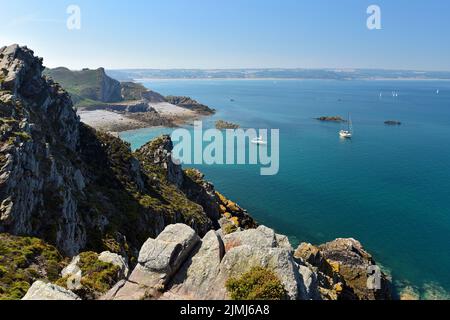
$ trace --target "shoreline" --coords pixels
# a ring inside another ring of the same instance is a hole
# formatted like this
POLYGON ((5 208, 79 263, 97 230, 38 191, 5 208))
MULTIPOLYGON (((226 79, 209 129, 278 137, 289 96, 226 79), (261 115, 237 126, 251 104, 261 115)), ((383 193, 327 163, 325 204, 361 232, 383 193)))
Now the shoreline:
POLYGON ((77 114, 80 118, 80 121, 98 130, 116 134, 123 132, 147 128, 170 127, 174 128, 183 126, 208 116, 187 109, 166 103, 151 104, 155 111, 151 112, 141 112, 137 113, 123 112, 117 112, 105 109, 89 110, 78 110, 77 114))
POLYGON ((213 80, 224 81, 304 81, 308 80, 315 81, 373 81, 441 81, 446 82, 450 81, 450 79, 428 78, 372 78, 350 79, 338 79, 316 78, 135 78, 129 81, 139 82, 138 83, 153 81, 203 81, 208 80, 215 81, 213 80))

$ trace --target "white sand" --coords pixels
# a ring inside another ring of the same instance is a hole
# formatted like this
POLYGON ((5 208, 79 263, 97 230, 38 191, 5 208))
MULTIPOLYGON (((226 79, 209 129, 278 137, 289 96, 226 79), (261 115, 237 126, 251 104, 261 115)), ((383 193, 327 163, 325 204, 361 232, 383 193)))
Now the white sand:
POLYGON ((114 112, 103 110, 85 111, 81 110, 77 113, 80 117, 81 121, 90 126, 98 129, 107 130, 114 130, 118 127, 122 127, 135 126, 137 127, 142 126, 142 123, 136 120, 128 118, 120 114, 114 112))
POLYGON ((161 103, 150 103, 151 106, 159 113, 163 116, 185 117, 195 117, 196 113, 194 111, 190 110, 168 103, 164 102, 159 102, 161 103))

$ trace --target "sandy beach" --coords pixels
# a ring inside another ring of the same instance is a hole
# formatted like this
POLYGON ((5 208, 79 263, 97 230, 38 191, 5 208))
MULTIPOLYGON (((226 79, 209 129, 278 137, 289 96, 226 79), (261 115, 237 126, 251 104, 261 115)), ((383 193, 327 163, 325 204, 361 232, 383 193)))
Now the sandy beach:
POLYGON ((126 113, 110 111, 108 110, 79 110, 78 113, 82 122, 99 130, 113 132, 118 132, 142 128, 157 126, 172 126, 181 125, 200 117, 196 112, 165 102, 160 103, 152 103, 148 104, 157 112, 126 113))
POLYGON ((197 115, 194 111, 183 108, 166 102, 161 102, 157 103, 150 103, 150 104, 159 114, 163 116, 178 117, 184 117, 182 118, 191 117, 196 117, 197 115))
POLYGON ((78 114, 82 122, 90 126, 103 131, 120 131, 127 130, 130 128, 138 128, 145 127, 146 123, 133 119, 129 118, 126 116, 118 113, 105 110, 94 110, 92 111, 79 111, 78 114))

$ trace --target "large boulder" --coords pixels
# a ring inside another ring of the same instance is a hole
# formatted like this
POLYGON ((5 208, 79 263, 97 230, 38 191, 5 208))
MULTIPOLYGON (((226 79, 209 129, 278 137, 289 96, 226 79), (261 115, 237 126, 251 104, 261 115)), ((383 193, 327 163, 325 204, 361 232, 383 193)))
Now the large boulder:
POLYGON ((288 299, 311 299, 317 295, 314 289, 316 282, 314 271, 307 272, 307 266, 302 268, 294 261, 291 246, 287 245, 285 236, 277 235, 272 229, 261 226, 255 229, 240 231, 221 237, 219 232, 210 232, 205 237, 199 250, 194 252, 174 278, 170 288, 162 297, 166 299, 214 299, 219 300, 231 299, 226 289, 226 282, 231 278, 237 278, 257 267, 267 268, 276 274, 285 288, 288 299))
POLYGON ((48 283, 45 283, 41 281, 35 281, 22 300, 80 300, 80 298, 74 293, 59 286, 48 283))
POLYGON ((295 263, 291 252, 283 248, 263 247, 254 247, 250 245, 242 245, 228 250, 221 263, 220 268, 220 272, 218 276, 216 290, 213 297, 217 299, 228 299, 229 297, 225 289, 226 281, 231 278, 239 277, 248 272, 255 267, 262 267, 272 270, 278 277, 286 290, 288 298, 292 300, 301 299, 307 299, 305 286, 295 263))
POLYGON ((210 231, 203 239, 199 250, 193 253, 173 279, 170 290, 165 294, 165 298, 204 300, 208 299, 212 296, 216 290, 215 283, 218 273, 219 275, 221 261, 224 254, 224 249, 222 240, 215 231, 210 231))
POLYGON ((371 257, 355 239, 339 239, 318 247, 310 244, 301 244, 294 254, 287 237, 277 234, 271 229, 264 226, 253 229, 235 232, 224 236, 220 231, 209 231, 201 241, 191 228, 180 224, 168 226, 156 239, 149 239, 143 246, 139 255, 138 264, 128 279, 120 282, 103 298, 132 300, 137 299, 217 300, 226 300, 232 298, 225 285, 231 279, 238 279, 256 268, 264 268, 274 273, 286 290, 286 298, 292 300, 382 299, 390 297, 384 289, 388 282, 381 273, 382 290, 376 289, 374 276, 367 272, 376 264, 371 257))
POLYGON ((175 273, 189 256, 191 252, 200 240, 200 239, 193 229, 186 225, 182 224, 169 225, 156 239, 149 239, 145 242, 140 251, 138 260, 138 264, 127 281, 118 283, 104 298, 122 300, 150 298, 153 297, 163 290, 172 278, 175 273))

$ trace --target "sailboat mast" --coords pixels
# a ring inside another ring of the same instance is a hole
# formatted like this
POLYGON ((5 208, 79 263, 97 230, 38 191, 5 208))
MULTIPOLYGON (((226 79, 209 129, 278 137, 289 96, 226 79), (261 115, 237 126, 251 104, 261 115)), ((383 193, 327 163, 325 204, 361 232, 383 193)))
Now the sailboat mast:
POLYGON ((348 131, 352 133, 353 130, 352 126, 352 122, 350 113, 349 112, 348 119, 348 131))

